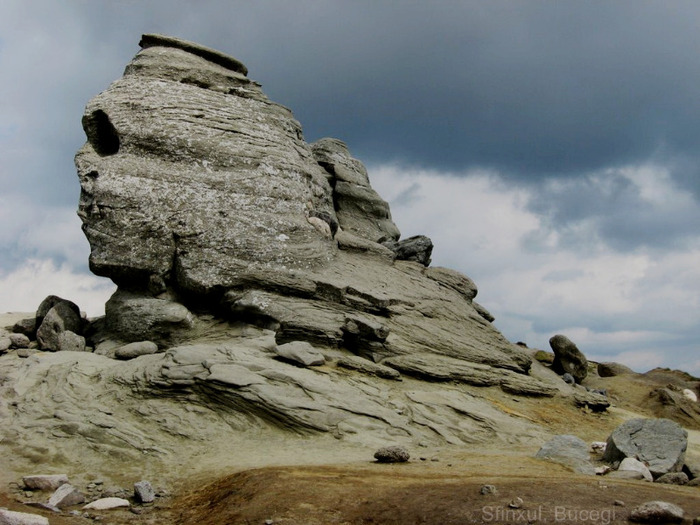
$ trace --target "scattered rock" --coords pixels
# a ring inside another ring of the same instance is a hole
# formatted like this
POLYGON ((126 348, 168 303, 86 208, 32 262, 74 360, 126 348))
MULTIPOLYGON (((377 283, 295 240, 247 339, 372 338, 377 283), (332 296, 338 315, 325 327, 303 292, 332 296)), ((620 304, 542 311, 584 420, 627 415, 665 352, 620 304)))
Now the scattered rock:
POLYGON ((281 345, 276 348, 276 352, 278 356, 288 361, 308 367, 311 366, 320 366, 324 364, 325 360, 324 356, 313 347, 310 343, 303 341, 295 341, 281 345))
POLYGON ((20 334, 27 336, 30 340, 34 340, 36 337, 36 331, 37 327, 36 322, 36 318, 31 318, 23 319, 15 323, 12 328, 12 332, 20 334))
POLYGON ((626 506, 625 502, 621 500, 615 500, 613 503, 614 506, 619 506, 623 507, 626 506))
POLYGON ((599 466, 595 467, 595 474, 598 475, 604 475, 608 474, 611 470, 611 467, 607 465, 601 465, 603 466, 599 466))
POLYGON ((135 358, 144 355, 149 355, 158 352, 158 346, 156 343, 149 341, 140 341, 138 342, 130 343, 126 345, 119 347, 115 350, 115 357, 118 359, 122 359, 126 360, 135 358))
POLYGON ((596 441, 591 443, 591 451, 595 453, 599 453, 601 454, 605 452, 607 442, 596 441))
POLYGON ((11 348, 18 349, 24 348, 28 348, 31 342, 28 336, 24 334, 20 333, 13 333, 9 336, 11 343, 11 348))
POLYGON ((432 241, 427 237, 422 235, 418 235, 399 241, 386 241, 381 244, 395 252, 397 260, 403 260, 417 262, 427 267, 430 265, 433 246, 432 241))
POLYGON ((150 482, 143 480, 134 484, 134 496, 137 501, 143 503, 150 503, 154 501, 155 497, 155 492, 150 482))
POLYGON ((690 401, 695 402, 699 401, 698 400, 696 393, 689 389, 683 389, 682 393, 684 397, 690 401))
POLYGON ((0 508, 0 524, 5 525, 49 525, 49 520, 42 516, 34 514, 24 513, 12 511, 0 508))
POLYGON ((653 482, 653 477, 647 466, 643 463, 634 458, 630 457, 625 457, 621 462, 618 468, 618 472, 628 471, 635 472, 641 474, 641 478, 649 482, 653 482))
POLYGON ((682 508, 670 503, 662 501, 651 501, 643 504, 633 509, 629 517, 630 521, 645 523, 677 523, 683 521, 684 512, 682 508))
POLYGON ((399 463, 406 462, 410 459, 410 455, 407 449, 402 446, 390 446, 381 448, 374 453, 374 458, 380 463, 399 463))
POLYGON ((497 492, 497 488, 493 485, 483 485, 480 489, 480 494, 483 495, 495 495, 499 492, 497 492))
POLYGON ((550 338, 549 342, 555 356, 552 366, 552 369, 559 374, 570 373, 574 378, 576 382, 580 384, 587 375, 588 371, 588 363, 584 355, 579 350, 576 345, 565 336, 559 334, 550 338))
POLYGON ((633 370, 626 366, 619 363, 613 362, 604 362, 598 364, 597 367, 598 375, 604 378, 608 377, 612 377, 625 374, 630 374, 634 373, 633 370))
POLYGON ((686 485, 689 481, 688 475, 683 472, 669 472, 659 477, 654 481, 657 483, 679 485, 686 485))
POLYGON ((67 483, 60 486, 52 495, 49 499, 48 504, 55 507, 63 508, 84 503, 85 499, 84 495, 74 487, 68 483, 67 483))
POLYGON ((67 330, 58 334, 58 344, 55 350, 58 351, 67 351, 84 352, 86 349, 86 343, 85 338, 69 330, 67 330))
POLYGON ((572 385, 576 383, 576 381, 573 376, 569 373, 564 373, 561 377, 564 382, 570 385, 572 385))
POLYGON ((518 509, 522 507, 524 503, 524 500, 520 497, 516 497, 516 498, 510 501, 508 505, 509 508, 518 509))
POLYGON ((82 321, 78 310, 77 314, 75 304, 62 300, 49 309, 38 328, 37 333, 37 339, 40 349, 55 351, 61 350, 61 342, 60 335, 67 331, 77 334, 81 333, 82 321))
POLYGON ((636 458, 648 465, 652 475, 659 476, 668 472, 680 471, 684 463, 685 453, 687 446, 687 432, 675 422, 665 419, 643 419, 639 418, 629 420, 616 428, 608 438, 604 460, 610 463, 628 458, 636 458))
POLYGON ((535 456, 535 457, 552 461, 570 467, 576 472, 583 474, 596 475, 595 469, 590 460, 587 444, 578 437, 570 435, 558 435, 553 438, 542 446, 535 456))
POLYGON ((130 507, 129 501, 125 499, 117 497, 107 497, 105 498, 101 498, 90 503, 82 507, 83 510, 109 510, 117 508, 130 507))
POLYGON ((45 491, 58 489, 62 485, 69 483, 69 480, 66 474, 57 474, 55 475, 36 475, 24 476, 22 480, 25 487, 30 490, 40 490, 45 491))

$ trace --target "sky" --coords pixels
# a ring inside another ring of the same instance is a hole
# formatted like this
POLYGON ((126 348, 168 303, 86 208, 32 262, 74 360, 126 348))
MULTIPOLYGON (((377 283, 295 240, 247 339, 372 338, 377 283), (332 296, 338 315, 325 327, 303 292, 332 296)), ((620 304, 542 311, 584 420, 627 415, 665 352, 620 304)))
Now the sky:
POLYGON ((340 138, 367 167, 374 187, 391 204, 392 214, 404 237, 423 233, 434 241, 433 265, 452 267, 471 277, 479 287, 478 301, 496 316, 495 325, 511 340, 548 350, 551 335, 564 333, 593 361, 620 361, 641 372, 659 366, 683 369, 700 377, 700 12, 698 1, 440 0, 436 1, 236 0, 2 0, 0 16, 0 311, 32 311, 51 292, 72 299, 91 315, 99 315, 114 287, 108 280, 91 275, 87 267, 89 248, 76 213, 80 189, 72 158, 85 139, 80 123, 85 103, 119 77, 136 51, 141 33, 156 32, 184 38, 224 51, 243 61, 270 98, 292 109, 309 143, 325 136, 340 138))

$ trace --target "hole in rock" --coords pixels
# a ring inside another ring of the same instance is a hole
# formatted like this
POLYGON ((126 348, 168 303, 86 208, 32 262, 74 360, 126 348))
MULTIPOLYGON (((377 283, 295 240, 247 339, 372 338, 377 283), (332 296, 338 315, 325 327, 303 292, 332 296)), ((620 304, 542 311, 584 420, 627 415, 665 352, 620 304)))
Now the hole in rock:
POLYGON ((103 110, 97 110, 83 117, 82 122, 83 128, 89 142, 94 149, 99 155, 104 156, 116 154, 119 150, 120 142, 118 134, 108 115, 103 110))

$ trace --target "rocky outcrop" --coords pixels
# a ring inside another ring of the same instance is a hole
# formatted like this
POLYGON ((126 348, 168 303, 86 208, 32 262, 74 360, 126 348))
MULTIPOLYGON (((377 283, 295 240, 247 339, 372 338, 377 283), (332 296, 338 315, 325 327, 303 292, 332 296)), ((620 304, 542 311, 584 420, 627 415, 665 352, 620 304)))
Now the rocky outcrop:
POLYGON ((687 441, 687 431, 675 422, 665 419, 644 419, 638 418, 629 420, 616 428, 607 440, 606 450, 603 459, 610 462, 620 461, 626 458, 635 458, 646 464, 653 476, 658 477, 669 472, 680 472, 684 464, 687 441))

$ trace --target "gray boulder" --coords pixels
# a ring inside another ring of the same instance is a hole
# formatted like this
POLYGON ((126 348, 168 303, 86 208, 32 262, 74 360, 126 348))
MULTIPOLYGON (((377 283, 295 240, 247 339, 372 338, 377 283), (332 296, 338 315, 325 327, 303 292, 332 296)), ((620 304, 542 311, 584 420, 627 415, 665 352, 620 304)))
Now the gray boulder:
POLYGON ((115 349, 114 354, 117 359, 132 359, 144 355, 148 355, 156 353, 158 350, 158 345, 151 341, 140 341, 121 346, 115 349))
POLYGON ((4 333, 0 332, 0 354, 2 354, 8 351, 12 346, 12 341, 9 335, 10 334, 6 335, 4 333))
POLYGON ((155 492, 150 482, 143 480, 134 484, 134 496, 137 501, 143 503, 152 503, 155 499, 155 492))
POLYGON ((25 488, 29 490, 43 490, 41 491, 55 490, 62 485, 70 482, 66 474, 58 474, 56 475, 36 475, 24 476, 22 479, 25 488))
POLYGON ((588 363, 584 355, 579 350, 576 345, 565 336, 559 334, 550 338, 549 342, 555 356, 552 366, 554 371, 561 375, 568 373, 573 376, 576 382, 580 384, 587 375, 588 371, 588 363))
POLYGON ((49 525, 49 520, 45 517, 39 515, 12 511, 0 507, 0 524, 5 525, 49 525))
POLYGON ((629 521, 644 523, 679 523, 683 521, 684 513, 683 509, 676 505, 662 501, 651 501, 643 504, 633 509, 629 516, 629 521))
POLYGON ((634 472, 640 474, 639 479, 643 479, 646 481, 651 482, 653 481, 653 477, 649 469, 645 464, 638 460, 634 458, 630 457, 625 457, 621 462, 618 468, 618 472, 634 472))
POLYGON ((20 333, 13 333, 9 336, 11 343, 11 348, 17 349, 22 348, 28 348, 31 342, 28 336, 20 333))
POLYGON ((42 320, 37 331, 37 339, 40 349, 56 351, 61 350, 61 342, 60 337, 64 332, 69 331, 75 334, 80 334, 82 330, 82 326, 83 322, 79 312, 67 301, 59 301, 46 312, 45 316, 41 317, 42 320))
POLYGON ((61 509, 67 507, 80 504, 85 502, 85 496, 73 486, 67 483, 59 486, 49 499, 48 505, 61 509))
POLYGON ((67 330, 58 334, 58 343, 55 349, 57 351, 69 351, 84 352, 86 349, 86 342, 84 337, 76 334, 69 330, 67 330))
POLYGON ((634 373, 632 369, 622 364, 614 362, 605 362, 601 363, 598 363, 597 367, 598 375, 601 377, 614 377, 620 375, 629 374, 634 373))
POLYGON ((278 356, 286 360, 306 367, 313 366, 322 366, 325 362, 325 357, 310 344, 304 341, 295 341, 281 345, 276 348, 276 352, 278 356))
POLYGON ((616 428, 608 438, 605 452, 603 459, 609 462, 621 461, 627 457, 636 458, 648 465, 650 471, 655 478, 669 472, 679 472, 683 467, 687 442, 687 432, 675 422, 667 419, 643 419, 639 418, 629 420, 616 428))
POLYGON ((154 298, 144 294, 139 294, 118 290, 110 297, 105 306, 105 328, 109 335, 128 343, 149 340, 157 344, 167 345, 175 342, 194 325, 194 317, 184 305, 167 299, 154 298))
POLYGON ((398 463, 407 462, 410 458, 410 454, 406 448, 402 446, 390 446, 381 448, 374 453, 374 458, 380 463, 398 463))
POLYGON ((129 501, 123 498, 117 497, 105 497, 93 501, 82 507, 83 510, 109 510, 117 508, 126 508, 130 507, 129 501))
MULTIPOLYGON (((56 305, 61 304, 67 307, 74 312, 75 316, 80 319, 81 317, 81 313, 79 307, 73 302, 54 295, 49 295, 42 301, 37 309, 35 317, 35 326, 37 330, 40 327, 47 313, 56 305)), ((26 324, 26 320, 21 322, 26 324)))
POLYGON ((542 446, 536 454, 536 458, 549 460, 569 467, 578 473, 590 475, 595 475, 595 469, 590 460, 590 456, 588 452, 588 446, 584 441, 577 437, 572 435, 558 435, 553 438, 542 446))
POLYGON ((689 481, 688 475, 683 472, 671 472, 664 474, 655 480, 656 483, 668 484, 677 485, 686 485, 689 481))
POLYGON ((382 243, 385 246, 390 249, 395 253, 398 260, 403 260, 417 262, 427 267, 430 265, 433 246, 432 241, 426 236, 418 235, 399 241, 388 240, 382 243))
POLYGON ((36 321, 36 317, 28 318, 18 321, 13 325, 12 330, 13 333, 22 334, 26 336, 31 340, 34 340, 36 337, 36 332, 37 326, 36 321))

